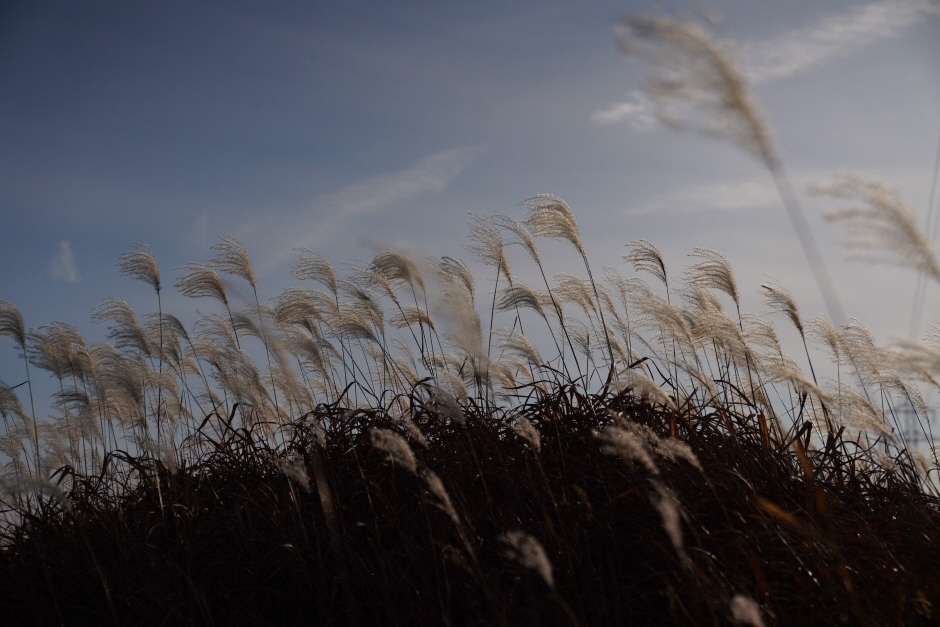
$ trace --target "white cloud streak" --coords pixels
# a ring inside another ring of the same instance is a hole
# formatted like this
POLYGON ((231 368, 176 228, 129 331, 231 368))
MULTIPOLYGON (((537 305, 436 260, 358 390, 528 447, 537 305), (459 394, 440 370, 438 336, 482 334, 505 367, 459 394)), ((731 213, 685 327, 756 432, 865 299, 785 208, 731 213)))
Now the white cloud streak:
POLYGON ((310 248, 337 235, 349 224, 368 215, 373 215, 411 200, 425 193, 435 193, 444 190, 454 178, 482 154, 485 149, 478 147, 463 147, 438 152, 422 160, 410 168, 389 174, 374 176, 347 186, 337 191, 319 196, 312 203, 309 218, 298 220, 287 233, 279 233, 281 237, 275 238, 279 245, 274 255, 275 264, 295 255, 294 248, 305 247, 310 248))
MULTIPOLYGON (((826 16, 807 26, 789 31, 765 41, 744 43, 732 46, 741 62, 743 71, 753 84, 760 84, 790 77, 812 70, 832 60, 847 57, 880 40, 900 35, 905 30, 934 15, 940 15, 940 0, 877 0, 863 5, 854 5, 840 13, 826 16)), ((591 116, 591 121, 601 124, 626 123, 638 132, 649 132, 657 126, 654 104, 642 91, 633 90, 625 101, 612 103, 605 108, 596 110, 591 116)))
POLYGON ((730 181, 713 184, 690 187, 653 198, 645 204, 631 211, 632 215, 638 215, 656 213, 669 214, 710 211, 726 211, 749 210, 780 205, 780 201, 778 193, 771 180, 755 179, 754 180, 730 181))
POLYGON ((628 123, 636 132, 649 132, 655 129, 657 122, 653 105, 648 96, 639 90, 633 90, 626 101, 611 103, 608 107, 595 111, 589 119, 593 122, 605 125, 620 123, 628 123))
POLYGON ((854 5, 842 13, 826 16, 814 23, 763 42, 749 42, 739 47, 739 55, 742 60, 746 74, 756 84, 789 77, 805 72, 832 60, 847 57, 861 49, 880 40, 896 36, 932 15, 940 15, 940 4, 934 0, 879 0, 862 5, 854 5))
POLYGON ((78 283, 80 280, 71 246, 69 240, 61 240, 59 243, 59 253, 49 261, 49 271, 52 277, 73 284, 78 283))

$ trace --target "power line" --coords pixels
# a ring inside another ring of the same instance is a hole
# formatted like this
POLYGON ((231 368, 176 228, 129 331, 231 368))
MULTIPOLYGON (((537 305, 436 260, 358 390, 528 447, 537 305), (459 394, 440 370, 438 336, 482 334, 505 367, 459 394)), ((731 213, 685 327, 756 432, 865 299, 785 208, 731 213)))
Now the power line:
MULTIPOLYGON (((940 139, 938 144, 927 211, 925 231, 930 233, 930 239, 932 243, 936 241, 939 222, 937 218, 936 205, 935 201, 938 178, 940 174, 940 139)), ((919 329, 926 293, 927 282, 922 270, 918 270, 916 285, 909 331, 909 338, 915 339, 919 329)))

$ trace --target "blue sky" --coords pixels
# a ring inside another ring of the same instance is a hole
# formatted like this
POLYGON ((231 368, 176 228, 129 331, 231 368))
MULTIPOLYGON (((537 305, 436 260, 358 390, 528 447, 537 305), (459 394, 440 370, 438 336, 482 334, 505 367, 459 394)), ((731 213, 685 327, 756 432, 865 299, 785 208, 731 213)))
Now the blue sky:
MULTIPOLYGON (((90 311, 105 295, 120 296, 143 310, 154 309, 145 286, 122 280, 114 264, 137 241, 152 245, 161 264, 170 312, 190 312, 202 304, 172 296, 173 267, 206 260, 219 235, 231 233, 247 244, 258 272, 262 297, 272 297, 287 284, 295 247, 309 247, 339 264, 351 259, 368 260, 380 246, 406 247, 424 254, 463 256, 468 212, 522 214, 519 202, 536 193, 555 193, 573 206, 593 265, 621 267, 626 242, 644 237, 660 247, 676 275, 696 245, 715 249, 731 259, 749 311, 763 311, 755 290, 768 273, 788 285, 808 314, 824 308, 770 178, 756 161, 729 142, 661 129, 650 117, 639 89, 647 68, 619 53, 612 28, 628 14, 701 14, 699 2, 539 2, 399 2, 234 3, 6 2, 0 12, 0 296, 18 305, 30 327, 60 319, 99 339, 104 332, 90 323, 90 311)), ((940 6, 927 0, 732 2, 708 3, 716 34, 734 47, 798 190, 847 170, 893 183, 921 218, 926 214, 940 130, 940 6)), ((839 248, 843 234, 822 220, 821 212, 838 204, 801 197, 848 314, 869 325, 880 339, 907 335, 915 274, 908 270, 848 263, 839 248)), ((559 257, 555 270, 579 271, 570 251, 546 242, 546 254, 559 257)), ((18 383, 20 366, 11 358, 0 358, 0 379, 18 383)), ((925 317, 940 321, 940 290, 933 289, 925 317)))

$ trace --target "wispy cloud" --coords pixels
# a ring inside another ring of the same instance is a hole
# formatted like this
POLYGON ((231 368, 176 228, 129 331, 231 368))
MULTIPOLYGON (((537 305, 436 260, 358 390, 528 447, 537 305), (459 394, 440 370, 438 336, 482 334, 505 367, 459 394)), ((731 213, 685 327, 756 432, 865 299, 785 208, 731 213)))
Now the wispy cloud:
POLYGON ((409 201, 425 193, 433 193, 443 191, 453 179, 476 159, 485 149, 478 147, 463 147, 438 152, 422 160, 410 168, 396 172, 370 177, 314 199, 306 220, 299 220, 291 226, 289 232, 278 233, 278 245, 273 261, 277 263, 294 255, 293 248, 314 246, 336 236, 350 223, 365 216, 372 215, 409 201))
MULTIPOLYGON (((746 42, 733 46, 742 62, 742 70, 752 83, 759 84, 790 77, 812 70, 832 60, 848 57, 859 50, 880 40, 896 36, 933 15, 940 15, 940 2, 936 0, 878 0, 861 5, 854 5, 842 12, 825 16, 810 25, 789 31, 765 41, 746 42)), ((641 91, 633 90, 625 101, 612 103, 592 114, 590 120, 600 124, 625 123, 640 132, 649 132, 656 127, 655 104, 641 91)))
POLYGON ((729 181, 713 184, 690 187, 656 197, 630 212, 634 214, 667 213, 680 213, 708 211, 728 211, 757 209, 780 204, 779 196, 771 180, 756 180, 729 181))
POLYGON ((930 16, 940 14, 940 4, 934 0, 880 0, 861 5, 854 5, 841 13, 825 16, 814 23, 762 42, 749 42, 739 47, 746 73, 755 84, 800 74, 832 60, 849 56, 864 47, 883 39, 893 37, 930 16))
POLYGON ((74 257, 69 240, 61 240, 59 243, 59 253, 51 259, 49 263, 49 270, 52 277, 74 284, 80 282, 74 257))
POLYGON ((652 102, 641 90, 632 90, 625 101, 612 103, 605 108, 595 111, 590 118, 592 122, 606 125, 618 123, 628 123, 636 132, 649 132, 655 129, 657 122, 652 102))

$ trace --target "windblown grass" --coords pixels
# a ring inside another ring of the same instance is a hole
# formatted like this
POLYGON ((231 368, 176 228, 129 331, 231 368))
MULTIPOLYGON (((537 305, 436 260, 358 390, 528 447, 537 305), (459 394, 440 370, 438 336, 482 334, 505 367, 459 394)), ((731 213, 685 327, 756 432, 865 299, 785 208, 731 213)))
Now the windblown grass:
MULTIPOLYGON (((940 339, 882 348, 857 321, 846 321, 766 128, 731 61, 699 29, 671 20, 638 19, 627 22, 620 41, 628 51, 649 54, 668 74, 650 83, 654 97, 703 106, 693 124, 735 140, 767 165, 778 187, 832 316, 804 319, 788 289, 772 281, 760 287, 770 312, 797 331, 808 374, 787 354, 770 319, 742 312, 740 290, 727 260, 714 250, 696 249, 680 285, 652 243, 630 242, 627 277, 611 267, 595 278, 572 211, 561 198, 542 194, 525 201, 526 217, 472 217, 468 250, 484 267, 493 292, 481 295, 469 266, 457 258, 417 259, 390 249, 341 276, 325 258, 304 249, 291 274, 303 282, 264 302, 247 248, 230 235, 221 239, 207 263, 184 266, 175 286, 183 296, 215 300, 217 310, 188 327, 163 308, 160 271, 154 252, 141 244, 119 258, 120 273, 154 288, 157 313, 140 316, 122 300, 108 298, 92 315, 108 327, 109 342, 90 344, 68 323, 28 328, 14 305, 0 300, 0 330, 23 360, 25 383, 1 387, 0 616, 12 624, 65 625, 263 624, 578 625, 929 625, 940 620, 940 504, 937 455, 908 445, 898 415, 912 411, 932 443, 922 387, 940 386, 940 339), (557 239, 572 246, 583 269, 550 278, 534 237, 557 239), (37 367, 58 381, 49 417, 39 420, 31 391, 37 367), (219 272, 251 286, 251 300, 239 306, 219 272), (513 246, 526 254, 527 269, 516 275, 509 263, 513 246), (29 412, 18 393, 29 392, 29 412)), ((937 276, 935 257, 898 197, 882 186, 851 178, 825 192, 866 204, 833 216, 850 226, 866 253, 881 245, 890 259, 937 276)))
MULTIPOLYGON (((925 412, 917 387, 904 381, 933 372, 935 362, 902 360, 900 349, 880 349, 858 324, 837 328, 820 318, 804 323, 789 292, 775 283, 762 286, 769 306, 806 337, 823 339, 847 380, 817 383, 784 354, 771 321, 738 312, 738 288, 726 259, 713 251, 697 250, 685 286, 673 286, 656 247, 636 241, 626 259, 665 285, 668 300, 637 277, 623 278, 608 268, 604 284, 565 273, 539 291, 512 276, 502 237, 522 243, 539 269, 542 261, 524 225, 503 217, 474 219, 471 251, 501 278, 490 303, 490 322, 511 321, 512 329, 484 334, 470 270, 456 258, 416 261, 390 250, 347 277, 338 277, 327 260, 305 251, 293 273, 326 289, 288 288, 268 306, 259 299, 234 309, 214 268, 253 281, 248 254, 233 238, 223 238, 224 261, 188 265, 178 284, 181 293, 217 299, 224 315, 203 317, 190 332, 168 312, 140 319, 126 303, 109 298, 94 314, 110 326, 111 343, 87 345, 76 329, 60 323, 26 331, 14 306, 3 303, 3 331, 30 363, 60 379, 54 416, 35 423, 9 387, 2 388, 6 463, 0 575, 0 612, 22 624, 715 624, 929 624, 937 619, 940 506, 932 481, 938 467, 900 440, 891 413, 904 405, 925 412), (521 330, 550 329, 546 359, 521 330), (252 359, 250 342, 271 361, 265 370, 252 359), (727 315, 716 292, 729 296, 736 309, 727 315)), ((157 288, 160 276, 152 252, 141 247, 121 259, 120 270, 157 288)), ((528 204, 537 217, 549 201, 566 209, 557 232, 542 226, 543 235, 564 237, 589 265, 569 209, 557 198, 542 197, 528 204)), ((907 347, 909 355, 931 355, 927 346, 907 347)))

